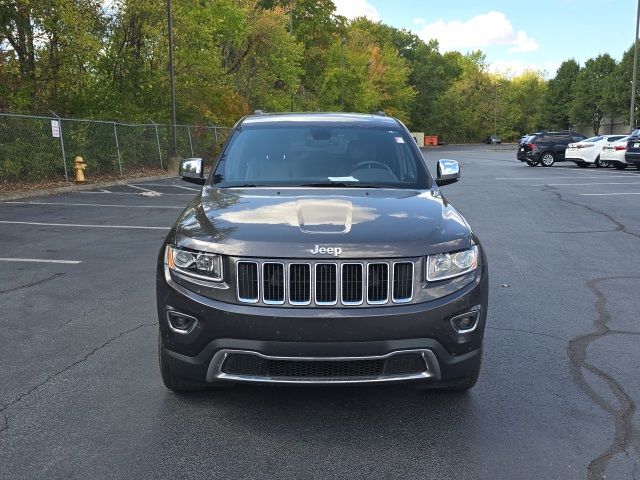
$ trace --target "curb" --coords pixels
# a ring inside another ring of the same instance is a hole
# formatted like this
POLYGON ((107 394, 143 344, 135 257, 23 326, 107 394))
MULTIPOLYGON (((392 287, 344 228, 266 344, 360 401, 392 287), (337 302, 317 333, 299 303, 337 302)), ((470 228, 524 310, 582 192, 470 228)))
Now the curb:
POLYGON ((122 185, 134 182, 142 182, 160 180, 170 178, 178 178, 176 174, 161 175, 142 177, 134 177, 118 180, 84 184, 80 185, 74 184, 67 186, 36 190, 25 192, 19 192, 14 194, 0 195, 0 201, 6 201, 32 197, 53 195, 70 192, 88 190, 118 185, 122 185))

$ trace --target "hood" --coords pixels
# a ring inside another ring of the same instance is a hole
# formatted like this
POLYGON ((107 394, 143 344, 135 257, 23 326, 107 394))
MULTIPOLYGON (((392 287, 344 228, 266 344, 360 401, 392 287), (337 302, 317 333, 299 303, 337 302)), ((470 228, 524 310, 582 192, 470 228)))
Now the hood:
POLYGON ((388 258, 409 257, 467 248, 471 245, 471 230, 462 216, 436 190, 430 191, 374 189, 286 188, 215 189, 206 186, 180 216, 173 231, 173 242, 184 247, 230 255, 269 258, 359 258, 382 257, 388 258))

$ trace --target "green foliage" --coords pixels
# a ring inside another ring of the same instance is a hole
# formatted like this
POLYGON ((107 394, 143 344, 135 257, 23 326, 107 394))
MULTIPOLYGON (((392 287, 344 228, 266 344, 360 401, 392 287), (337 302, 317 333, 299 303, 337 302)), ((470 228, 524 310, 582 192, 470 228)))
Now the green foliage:
POLYGON ((563 62, 558 69, 555 77, 548 82, 547 94, 545 99, 546 107, 544 114, 545 123, 548 129, 568 129, 571 125, 569 114, 572 103, 574 99, 574 84, 580 70, 580 67, 574 58, 563 62))
MULTIPOLYGON (((616 66, 608 80, 608 86, 603 93, 603 99, 606 112, 614 116, 622 117, 628 120, 630 112, 631 89, 634 50, 633 45, 623 54, 621 61, 616 66)), ((636 91, 636 105, 639 105, 640 97, 636 91)), ((638 118, 636 111, 635 123, 637 126, 638 118)))
POLYGON ((592 127, 594 135, 598 133, 604 115, 613 113, 607 110, 608 105, 605 99, 605 92, 609 87, 610 80, 616 66, 615 60, 609 54, 604 54, 592 59, 588 60, 578 74, 575 80, 574 87, 574 97, 570 109, 570 117, 574 123, 590 125, 592 127))
MULTIPOLYGON (((509 78, 489 73, 483 53, 440 52, 436 41, 425 42, 412 32, 362 18, 350 21, 336 14, 333 0, 195 0, 173 2, 176 90, 178 123, 230 124, 257 108, 269 111, 302 110, 341 110, 363 112, 382 110, 403 120, 412 129, 454 141, 479 141, 493 132, 510 141, 531 130, 569 128, 579 122, 598 129, 604 117, 628 115, 633 51, 629 49, 618 64, 607 54, 588 61, 582 69, 574 59, 563 62, 553 79, 546 81, 536 71, 509 78)), ((62 115, 139 122, 169 123, 170 105, 167 72, 168 54, 166 2, 154 0, 24 0, 16 1, 0 0, 0 110, 43 112, 53 110, 62 115)), ((78 128, 77 138, 69 139, 82 145, 82 129, 78 128)), ((105 169, 112 169, 112 159, 104 158, 105 169)))

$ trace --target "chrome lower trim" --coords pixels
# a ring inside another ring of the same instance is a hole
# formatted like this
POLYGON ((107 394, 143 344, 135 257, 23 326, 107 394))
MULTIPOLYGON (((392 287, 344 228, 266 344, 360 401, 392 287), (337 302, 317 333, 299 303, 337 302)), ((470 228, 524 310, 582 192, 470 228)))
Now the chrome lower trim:
POLYGON ((441 376, 437 358, 431 350, 427 349, 397 350, 384 355, 370 356, 326 357, 293 357, 269 356, 254 351, 223 349, 215 353, 208 367, 206 378, 206 382, 225 381, 256 383, 297 384, 357 384, 393 382, 424 379, 440 380, 441 376), (302 361, 340 361, 375 360, 386 359, 392 356, 418 352, 423 358, 427 369, 420 373, 389 375, 383 375, 374 377, 340 378, 311 378, 307 377, 299 378, 285 377, 287 378, 227 374, 222 371, 222 367, 228 355, 235 354, 253 355, 267 360, 302 361))

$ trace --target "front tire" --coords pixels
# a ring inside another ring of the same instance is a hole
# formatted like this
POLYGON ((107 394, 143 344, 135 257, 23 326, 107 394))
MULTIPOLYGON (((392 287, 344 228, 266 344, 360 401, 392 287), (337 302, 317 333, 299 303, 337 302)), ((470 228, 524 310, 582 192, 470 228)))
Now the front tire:
POLYGON ((160 335, 158 337, 158 352, 159 366, 163 382, 166 388, 175 392, 199 391, 204 389, 206 385, 191 382, 176 375, 171 369, 162 346, 160 335))
POLYGON ((576 163, 578 167, 582 168, 586 168, 590 165, 588 163, 584 162, 578 162, 576 163))
POLYGON ((626 164, 621 163, 617 163, 613 166, 618 170, 624 170, 626 169, 628 165, 626 164))
POLYGON ((526 160, 526 162, 530 167, 534 167, 538 165, 539 163, 538 161, 530 160, 526 160))
POLYGON ((540 165, 544 167, 551 167, 555 162, 555 155, 551 152, 546 152, 541 155, 540 160, 540 165))

